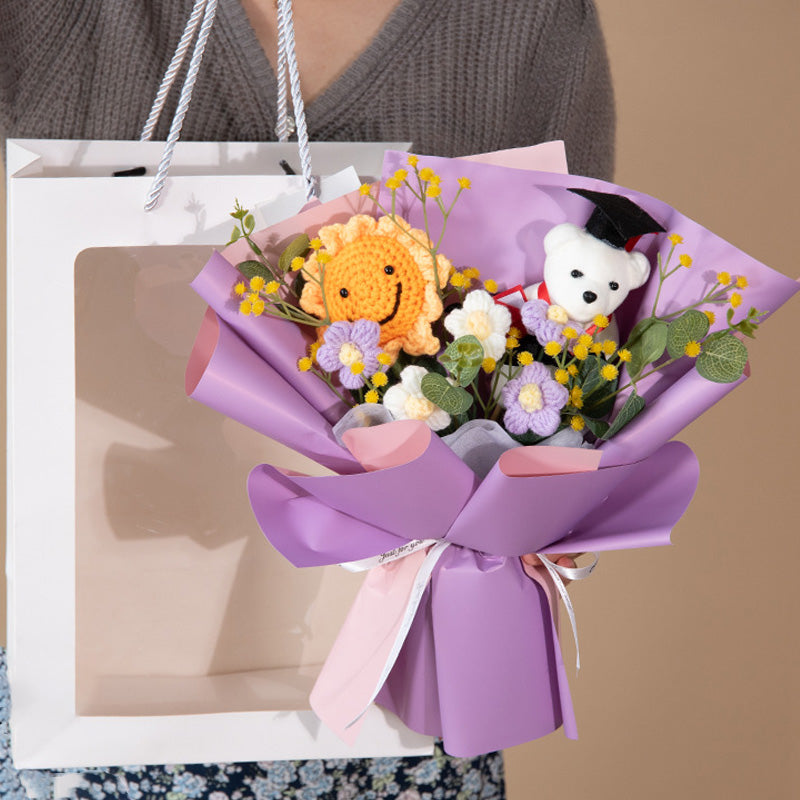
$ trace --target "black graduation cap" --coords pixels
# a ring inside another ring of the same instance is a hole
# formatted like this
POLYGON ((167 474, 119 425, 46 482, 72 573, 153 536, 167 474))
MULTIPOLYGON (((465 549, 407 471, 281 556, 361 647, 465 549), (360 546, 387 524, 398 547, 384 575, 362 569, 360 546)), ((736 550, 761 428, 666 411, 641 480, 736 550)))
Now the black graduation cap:
POLYGON ((570 188, 569 191, 584 197, 591 201, 596 206, 584 227, 591 235, 615 247, 630 251, 640 236, 649 233, 666 232, 664 228, 645 211, 631 200, 624 196, 578 188, 570 188))

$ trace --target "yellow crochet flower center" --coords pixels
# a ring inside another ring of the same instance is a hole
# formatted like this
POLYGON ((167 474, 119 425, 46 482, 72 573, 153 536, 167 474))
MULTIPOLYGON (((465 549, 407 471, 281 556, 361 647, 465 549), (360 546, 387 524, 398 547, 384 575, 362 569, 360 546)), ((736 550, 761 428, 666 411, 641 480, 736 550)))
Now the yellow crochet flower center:
POLYGON ((523 386, 518 395, 518 401, 520 405, 526 413, 541 410, 543 407, 543 400, 541 390, 537 384, 533 383, 528 383, 523 386))
POLYGON ((492 331, 491 321, 487 312, 478 310, 470 313, 467 318, 466 327, 469 333, 481 340, 488 338, 492 331))
POLYGON ((556 305, 549 305, 546 315, 548 320, 561 324, 566 324, 569 318, 566 310, 562 306, 556 305))
POLYGON ((436 410, 436 406, 426 398, 419 398, 409 394, 404 403, 404 411, 407 417, 411 419, 421 420, 425 420, 436 410))
POLYGON ((347 342, 340 347, 339 354, 339 359, 342 364, 346 366, 350 366, 362 360, 363 354, 360 349, 350 342, 347 342))

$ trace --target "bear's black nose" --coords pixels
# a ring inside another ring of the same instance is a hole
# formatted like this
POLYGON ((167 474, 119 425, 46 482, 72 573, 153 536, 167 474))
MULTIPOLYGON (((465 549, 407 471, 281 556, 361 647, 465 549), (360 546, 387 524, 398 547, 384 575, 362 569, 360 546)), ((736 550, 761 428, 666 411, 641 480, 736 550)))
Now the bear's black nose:
POLYGON ((582 296, 584 301, 588 304, 593 303, 597 298, 596 293, 589 291, 585 291, 582 296))

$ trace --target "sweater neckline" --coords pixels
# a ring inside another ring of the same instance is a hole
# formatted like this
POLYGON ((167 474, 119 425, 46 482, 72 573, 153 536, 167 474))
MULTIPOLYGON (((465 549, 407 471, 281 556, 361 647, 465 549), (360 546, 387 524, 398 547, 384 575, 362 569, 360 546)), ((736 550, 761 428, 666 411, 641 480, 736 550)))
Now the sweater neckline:
MULTIPOLYGON (((338 77, 312 101, 304 105, 309 125, 318 128, 333 120, 340 120, 348 106, 358 102, 359 89, 368 84, 370 76, 380 69, 395 48, 402 45, 414 28, 429 21, 423 19, 425 6, 435 8, 437 4, 426 4, 425 0, 401 0, 377 34, 338 77)), ((243 70, 253 82, 254 99, 260 104, 259 113, 264 114, 274 127, 277 101, 277 80, 274 70, 261 45, 240 0, 222 0, 223 24, 228 23, 234 48, 239 49, 243 70)))

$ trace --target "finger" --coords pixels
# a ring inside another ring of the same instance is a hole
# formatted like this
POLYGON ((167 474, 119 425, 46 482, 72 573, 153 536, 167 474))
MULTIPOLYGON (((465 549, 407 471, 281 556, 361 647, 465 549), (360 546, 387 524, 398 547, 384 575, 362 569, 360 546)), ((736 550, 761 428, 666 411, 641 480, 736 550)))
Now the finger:
MULTIPOLYGON (((546 554, 549 560, 557 565, 573 569, 576 565, 576 559, 583 555, 582 553, 572 553, 568 554, 546 554)), ((530 566, 541 566, 542 562, 538 555, 534 553, 530 553, 521 556, 522 562, 530 566)))

